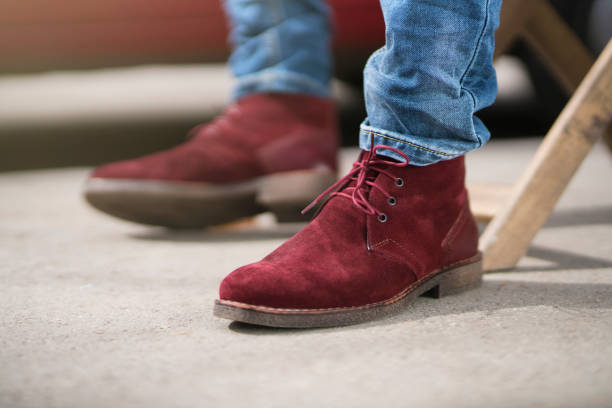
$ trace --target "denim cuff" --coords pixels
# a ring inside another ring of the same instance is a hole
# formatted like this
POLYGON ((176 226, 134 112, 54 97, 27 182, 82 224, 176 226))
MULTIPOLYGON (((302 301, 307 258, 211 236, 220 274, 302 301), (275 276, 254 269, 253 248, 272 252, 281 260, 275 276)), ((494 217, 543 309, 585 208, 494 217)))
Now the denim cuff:
MULTIPOLYGON (((371 145, 371 139, 372 137, 374 146, 381 145, 392 147, 397 149, 406 154, 410 159, 410 165, 423 166, 454 158, 462 155, 464 153, 455 153, 443 152, 424 143, 417 137, 401 134, 370 126, 364 121, 360 126, 359 143, 361 149, 370 151, 371 145)), ((401 161, 405 160, 402 156, 390 150, 377 150, 377 154, 383 155, 401 161)))
POLYGON ((287 93, 308 94, 323 97, 330 97, 331 93, 329 86, 323 84, 316 80, 304 75, 286 71, 280 71, 276 69, 270 69, 239 77, 233 93, 234 100, 237 100, 249 94, 256 93, 287 93))

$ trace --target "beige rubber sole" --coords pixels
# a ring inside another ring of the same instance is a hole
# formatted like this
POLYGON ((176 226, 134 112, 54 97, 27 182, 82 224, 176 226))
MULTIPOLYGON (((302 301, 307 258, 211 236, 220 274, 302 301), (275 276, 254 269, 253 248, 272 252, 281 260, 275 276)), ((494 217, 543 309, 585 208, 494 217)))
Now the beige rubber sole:
POLYGON ((149 180, 126 180, 98 178, 92 178, 87 181, 84 190, 84 197, 91 205, 101 211, 119 218, 139 223, 176 228, 199 228, 222 224, 271 210, 281 222, 290 221, 306 221, 306 217, 301 217, 300 211, 322 191, 337 180, 335 175, 330 169, 312 169, 279 173, 244 182, 220 185, 206 183, 168 182, 149 180))
POLYGON ((353 307, 330 309, 281 309, 252 305, 224 300, 215 300, 214 315, 221 318, 252 324, 272 327, 289 328, 314 328, 343 326, 356 324, 379 319, 398 313, 406 307, 420 295, 427 295, 437 298, 460 293, 480 286, 482 282, 482 256, 479 255, 450 268, 431 275, 424 279, 415 283, 394 297, 385 301, 358 307, 353 307))

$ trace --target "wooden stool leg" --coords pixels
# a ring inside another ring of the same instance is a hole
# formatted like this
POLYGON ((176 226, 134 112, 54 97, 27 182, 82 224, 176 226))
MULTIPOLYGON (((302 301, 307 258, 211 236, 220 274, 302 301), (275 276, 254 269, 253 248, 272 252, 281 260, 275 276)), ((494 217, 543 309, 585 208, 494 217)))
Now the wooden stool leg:
POLYGON ((494 59, 506 53, 520 36, 524 27, 532 17, 533 13, 532 0, 504 0, 502 3, 500 17, 500 25, 495 34, 495 50, 494 59))
POLYGON ((568 26, 551 5, 548 0, 530 0, 530 17, 522 31, 522 36, 536 53, 567 92, 570 96, 579 85, 594 62, 594 58, 573 30, 568 26))
POLYGON ((517 183, 508 204, 491 222, 481 238, 480 248, 484 253, 484 268, 488 270, 512 268, 526 251, 533 238, 545 222, 573 175, 596 141, 606 129, 612 118, 612 41, 610 41, 543 141, 530 165, 517 183))

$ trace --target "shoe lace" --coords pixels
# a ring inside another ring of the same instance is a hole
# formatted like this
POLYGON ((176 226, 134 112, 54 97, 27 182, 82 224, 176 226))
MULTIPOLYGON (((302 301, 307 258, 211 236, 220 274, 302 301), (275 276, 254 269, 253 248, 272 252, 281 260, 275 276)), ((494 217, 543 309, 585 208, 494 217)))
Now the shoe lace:
POLYGON ((382 145, 376 145, 368 151, 363 154, 358 160, 353 163, 353 167, 346 175, 324 191, 312 202, 308 206, 302 210, 302 214, 306 213, 316 205, 323 199, 329 195, 330 198, 337 196, 351 199, 354 206, 368 215, 386 216, 383 212, 373 206, 369 201, 369 194, 372 189, 375 189, 382 193, 388 200, 394 197, 387 191, 378 185, 375 180, 378 175, 383 175, 394 180, 396 185, 400 187, 404 184, 402 179, 392 174, 392 172, 380 167, 403 167, 407 166, 409 162, 409 158, 406 154, 395 148, 382 145), (402 162, 383 159, 375 153, 381 150, 388 150, 396 153, 406 160, 402 162), (356 181, 355 185, 341 190, 345 185, 352 181, 356 181))

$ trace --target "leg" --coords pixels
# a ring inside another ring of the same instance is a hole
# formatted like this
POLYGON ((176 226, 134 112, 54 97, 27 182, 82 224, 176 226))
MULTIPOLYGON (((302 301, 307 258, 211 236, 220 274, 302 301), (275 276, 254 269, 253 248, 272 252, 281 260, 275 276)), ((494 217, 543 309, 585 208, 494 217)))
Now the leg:
POLYGON ((232 37, 235 47, 229 63, 239 82, 234 92, 235 102, 211 124, 197 127, 190 133, 188 141, 173 149, 138 159, 115 163, 97 168, 87 182, 85 196, 89 203, 102 211, 120 218, 142 223, 180 228, 199 228, 231 221, 266 211, 273 211, 280 220, 299 217, 299 211, 335 178, 337 141, 336 113, 333 104, 328 98, 331 69, 328 13, 324 0, 227 0, 226 7, 233 24, 232 37), (277 187, 284 182, 292 188, 277 187))
POLYGON ((226 0, 226 10, 232 24, 231 38, 234 48, 229 61, 233 74, 239 79, 234 95, 237 99, 249 93, 261 92, 304 93, 325 97, 329 96, 329 88, 332 70, 332 62, 330 46, 330 26, 329 11, 324 0, 226 0))
POLYGON ((374 134, 374 143, 394 147, 409 155, 413 165, 424 165, 460 156, 484 144, 491 137, 487 129, 473 113, 493 103, 496 95, 496 77, 492 62, 494 47, 494 31, 498 24, 501 0, 423 1, 380 0, 387 25, 385 46, 373 54, 364 70, 364 82, 368 117, 361 126, 360 145, 363 149, 370 149, 370 135, 374 134))
POLYGON ((313 221, 295 236, 259 262, 237 269, 222 282, 214 313, 220 317, 265 325, 289 327, 312 327, 354 324, 394 313, 419 295, 427 293, 437 297, 470 289, 481 283, 482 263, 478 247, 478 231, 470 210, 464 182, 464 153, 479 146, 489 138, 488 130, 473 114, 493 101, 496 90, 495 74, 492 66, 494 29, 497 24, 500 0, 381 0, 387 28, 387 45, 372 56, 365 70, 366 101, 368 116, 361 128, 361 155, 348 174, 319 197, 327 197, 313 221))

